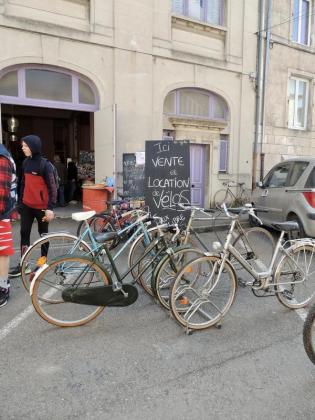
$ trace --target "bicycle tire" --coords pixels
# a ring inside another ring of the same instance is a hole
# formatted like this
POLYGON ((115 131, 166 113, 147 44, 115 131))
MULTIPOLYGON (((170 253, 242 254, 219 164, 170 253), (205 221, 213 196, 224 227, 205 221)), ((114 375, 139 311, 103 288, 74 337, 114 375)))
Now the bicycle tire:
POLYGON ((221 209, 222 204, 224 203, 228 206, 231 206, 234 201, 234 198, 231 192, 227 189, 219 189, 215 194, 213 199, 215 207, 221 209))
POLYGON ((168 310, 170 309, 169 302, 170 289, 171 289, 175 281, 177 275, 183 266, 198 256, 204 255, 204 252, 196 248, 191 248, 190 246, 182 245, 182 246, 175 248, 172 253, 164 256, 154 271, 151 282, 151 288, 155 297, 156 297, 161 306, 168 310))
MULTIPOLYGON (((144 239, 146 234, 141 233, 135 240, 132 244, 128 256, 128 267, 131 268, 140 257, 140 256, 144 254, 146 247, 155 239, 156 239, 159 233, 159 227, 153 227, 149 229, 148 228, 147 232, 150 242, 146 244, 144 239)), ((139 263, 131 271, 132 275, 139 285, 141 282, 139 277, 138 279, 139 267, 139 263)), ((164 236, 167 243, 171 243, 171 240, 174 235, 173 233, 169 232, 164 228, 164 236)), ((154 255, 152 252, 152 259, 154 255)), ((176 240, 176 246, 178 243, 176 240)))
POLYGON ((170 294, 170 306, 172 314, 177 321, 188 330, 200 330, 208 328, 220 322, 231 306, 234 300, 237 288, 237 284, 235 270, 228 260, 225 261, 224 266, 221 271, 221 278, 217 278, 222 262, 222 258, 215 255, 209 255, 197 258, 184 266, 177 276, 170 294), (205 287, 209 288, 208 292, 205 287))
POLYGON ((283 305, 291 309, 303 308, 309 304, 315 296, 315 244, 310 242, 298 242, 292 245, 287 251, 291 257, 284 255, 280 260, 276 268, 274 286, 277 298, 283 305), (292 278, 287 276, 292 276, 292 278), (289 285, 291 286, 289 290, 289 285))
POLYGON ((93 320, 104 310, 104 306, 81 305, 76 303, 66 302, 62 299, 62 292, 65 288, 73 286, 80 273, 87 269, 88 271, 83 277, 79 287, 91 287, 111 284, 110 278, 99 263, 88 257, 77 255, 71 256, 62 256, 52 261, 42 269, 32 284, 30 292, 33 306, 37 313, 46 321, 56 326, 65 327, 74 327, 83 325, 93 320), (49 296, 49 302, 41 297, 45 297, 49 296), (74 280, 76 273, 78 274, 74 280))
POLYGON ((315 363, 315 304, 313 304, 310 309, 305 320, 303 328, 303 340, 304 348, 310 360, 314 365, 315 363))
MULTIPOLYGON (((58 256, 67 254, 72 250, 74 245, 79 239, 74 235, 63 233, 57 233, 55 234, 49 234, 35 241, 26 251, 21 260, 21 273, 22 283, 26 290, 29 291, 31 282, 37 269, 48 261, 57 257, 58 256), (46 259, 40 263, 39 260, 43 255, 45 246, 48 253, 46 259)), ((85 254, 92 253, 91 247, 84 241, 80 241, 76 249, 77 253, 82 251, 85 254)))
POLYGON ((247 188, 244 188, 241 192, 239 200, 242 206, 246 204, 251 203, 251 190, 247 188))
MULTIPOLYGON (((100 213, 91 217, 88 221, 88 223, 93 233, 101 233, 109 231, 117 231, 114 220, 110 214, 100 213)), ((81 237, 83 234, 86 228, 85 221, 81 221, 78 226, 76 234, 77 234, 77 237, 81 237)))
MULTIPOLYGON (((245 260, 252 264, 256 265, 256 269, 260 271, 265 271, 270 264, 273 256, 276 244, 272 234, 264 228, 260 227, 253 227, 245 230, 246 240, 242 233, 238 236, 233 243, 233 247, 235 247, 245 260)), ((230 254, 229 259, 236 270, 240 270, 244 268, 239 263, 234 256, 230 254)))

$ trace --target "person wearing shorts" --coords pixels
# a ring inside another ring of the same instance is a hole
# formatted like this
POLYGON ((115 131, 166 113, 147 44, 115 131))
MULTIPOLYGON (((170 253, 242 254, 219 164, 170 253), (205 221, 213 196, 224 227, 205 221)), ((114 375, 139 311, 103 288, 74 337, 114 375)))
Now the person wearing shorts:
POLYGON ((10 293, 10 283, 8 278, 9 264, 10 256, 14 253, 11 223, 9 218, 16 204, 16 177, 15 164, 11 156, 5 147, 0 143, 0 308, 6 305, 8 301, 10 293))

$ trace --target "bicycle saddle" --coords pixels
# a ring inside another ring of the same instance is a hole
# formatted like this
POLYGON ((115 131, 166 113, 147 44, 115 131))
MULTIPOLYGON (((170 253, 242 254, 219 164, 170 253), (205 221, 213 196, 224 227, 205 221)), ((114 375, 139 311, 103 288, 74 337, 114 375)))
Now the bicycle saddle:
POLYGON ((80 221, 86 220, 92 217, 96 214, 96 211, 92 210, 90 211, 80 212, 72 213, 72 219, 79 222, 80 221))
POLYGON ((282 222, 272 223, 271 226, 278 230, 287 232, 299 230, 299 226, 297 222, 293 221, 289 221, 285 222, 282 222))
POLYGON ((116 232, 108 232, 104 233, 94 233, 93 236, 97 243, 102 243, 106 242, 111 241, 116 238, 117 234, 116 232))

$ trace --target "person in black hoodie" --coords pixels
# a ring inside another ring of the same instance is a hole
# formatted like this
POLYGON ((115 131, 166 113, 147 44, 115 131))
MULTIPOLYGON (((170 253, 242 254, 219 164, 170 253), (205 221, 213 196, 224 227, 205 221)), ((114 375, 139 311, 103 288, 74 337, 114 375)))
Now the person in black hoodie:
MULTIPOLYGON (((57 191, 52 164, 47 159, 42 162, 41 147, 41 139, 35 135, 28 135, 22 139, 22 150, 26 157, 22 166, 22 172, 20 180, 19 197, 19 210, 21 218, 20 224, 21 246, 21 257, 30 245, 30 236, 34 218, 38 223, 38 231, 40 236, 48 232, 48 227, 49 223, 54 217, 53 207, 56 203, 57 197, 57 191)), ((21 276, 20 264, 9 272, 10 277, 21 276)), ((42 255, 47 256, 48 249, 47 247, 42 250, 42 255)))

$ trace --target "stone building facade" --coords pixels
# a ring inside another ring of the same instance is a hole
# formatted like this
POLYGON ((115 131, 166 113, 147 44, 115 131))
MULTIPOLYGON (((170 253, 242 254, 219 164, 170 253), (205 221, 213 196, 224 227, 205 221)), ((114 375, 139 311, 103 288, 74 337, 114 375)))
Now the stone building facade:
MULTIPOLYGON (((201 195, 203 204, 207 205, 215 192, 227 178, 245 182, 250 187, 252 166, 252 148, 255 130, 255 84, 258 14, 258 0, 121 0, 0 0, 0 91, 1 113, 7 117, 13 114, 20 120, 19 136, 34 128, 44 138, 47 155, 61 152, 64 157, 78 158, 80 150, 95 152, 95 182, 107 176, 116 175, 117 183, 121 185, 122 154, 143 151, 146 139, 172 138, 176 140, 189 139, 195 146, 195 169, 202 160, 204 165, 201 195), (48 87, 54 82, 58 89, 48 87), (64 139, 58 143, 54 136, 64 139)), ((272 55, 279 55, 271 60, 270 69, 266 134, 262 150, 264 154, 287 153, 302 147, 309 151, 313 125, 308 125, 310 131, 295 132, 287 128, 285 122, 285 103, 278 109, 275 105, 286 92, 288 69, 281 64, 281 58, 292 45, 283 45, 283 37, 290 29, 284 25, 274 34, 272 55), (277 76, 282 80, 279 86, 277 76)), ((301 55, 313 47, 305 47, 302 52, 295 48, 290 67, 298 74, 301 55)), ((312 86, 310 62, 301 76, 306 77, 312 86)), ((2 118, 2 138, 11 141, 5 128, 6 120, 2 118)))
POLYGON ((286 0, 272 2, 272 18, 270 28, 269 58, 265 92, 266 103, 265 108, 265 133, 261 147, 265 175, 271 166, 287 158, 297 156, 315 156, 315 120, 314 101, 315 75, 314 70, 315 66, 314 9, 314 1, 308 0, 286 0))

